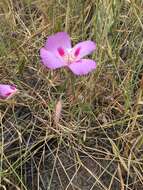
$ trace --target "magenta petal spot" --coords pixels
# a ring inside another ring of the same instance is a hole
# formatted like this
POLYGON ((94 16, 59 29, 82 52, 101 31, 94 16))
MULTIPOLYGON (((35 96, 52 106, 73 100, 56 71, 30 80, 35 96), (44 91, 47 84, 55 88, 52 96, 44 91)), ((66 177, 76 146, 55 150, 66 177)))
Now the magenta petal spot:
POLYGON ((7 97, 11 95, 13 93, 8 92, 10 93, 7 93, 5 94, 7 97))
POLYGON ((51 69, 55 69, 65 66, 64 60, 60 59, 60 57, 57 57, 55 54, 48 51, 44 48, 41 48, 40 51, 40 55, 42 62, 46 67, 51 69))
POLYGON ((16 90, 16 87, 13 85, 12 85, 9 87, 13 90, 16 90))
POLYGON ((80 51, 81 48, 79 46, 75 51, 74 55, 77 57, 79 55, 80 51))
POLYGON ((88 41, 84 41, 77 44, 73 47, 73 52, 76 52, 76 50, 78 54, 79 53, 78 57, 79 59, 84 57, 84 56, 88 55, 94 51, 96 47, 95 43, 93 41, 87 40, 88 41), (80 51, 77 49, 80 48, 80 51))
POLYGON ((58 49, 58 54, 59 52, 60 56, 64 56, 65 54, 64 49, 60 47, 58 49))
POLYGON ((56 52, 57 54, 57 50, 60 46, 61 47, 65 49, 70 49, 71 47, 71 40, 69 35, 65 32, 59 32, 55 34, 48 37, 46 41, 45 48, 49 51, 55 54, 56 52))

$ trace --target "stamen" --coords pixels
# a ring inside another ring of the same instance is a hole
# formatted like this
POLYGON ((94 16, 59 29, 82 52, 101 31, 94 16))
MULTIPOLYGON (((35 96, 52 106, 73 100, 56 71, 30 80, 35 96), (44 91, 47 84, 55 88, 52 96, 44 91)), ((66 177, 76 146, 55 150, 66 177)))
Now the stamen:
POLYGON ((59 56, 64 56, 65 54, 64 49, 60 47, 57 49, 59 54, 61 55, 59 56))
POLYGON ((81 47, 80 49, 80 47, 76 49, 74 55, 77 57, 79 55, 81 47))

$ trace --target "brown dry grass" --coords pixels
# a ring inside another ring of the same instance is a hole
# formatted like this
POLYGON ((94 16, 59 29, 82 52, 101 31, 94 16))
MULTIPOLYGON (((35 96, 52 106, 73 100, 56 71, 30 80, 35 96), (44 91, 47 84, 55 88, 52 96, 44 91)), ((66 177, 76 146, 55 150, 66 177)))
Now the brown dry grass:
POLYGON ((142 34, 143 30, 143 4, 141 0, 123 0, 119 1, 115 0, 70 0, 1 0, 0 5, 0 76, 1 83, 15 83, 20 91, 18 95, 12 99, 7 101, 0 101, 1 142, 0 143, 0 183, 1 189, 48 190, 74 190, 78 189, 85 190, 141 190, 143 186, 143 132, 142 127, 143 111, 142 113, 143 99, 142 92, 143 88, 140 82, 142 76, 143 62, 142 64, 143 48, 142 34), (42 46, 47 36, 58 31, 67 31, 70 35, 74 44, 82 40, 91 39, 97 42, 97 51, 91 57, 97 61, 97 67, 96 71, 85 77, 75 77, 66 70, 49 71, 42 68, 39 58, 39 50, 42 46), (60 113, 55 124, 55 116, 56 106, 58 101, 62 102, 60 113))

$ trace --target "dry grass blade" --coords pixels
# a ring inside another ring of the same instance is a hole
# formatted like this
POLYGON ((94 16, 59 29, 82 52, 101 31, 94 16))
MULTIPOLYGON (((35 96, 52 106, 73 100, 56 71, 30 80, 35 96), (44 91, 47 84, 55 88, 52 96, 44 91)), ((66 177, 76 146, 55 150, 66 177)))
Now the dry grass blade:
POLYGON ((124 183, 122 173, 121 168, 119 163, 118 166, 118 173, 120 181, 121 186, 121 190, 125 190, 125 189, 124 186, 125 188, 124 183))

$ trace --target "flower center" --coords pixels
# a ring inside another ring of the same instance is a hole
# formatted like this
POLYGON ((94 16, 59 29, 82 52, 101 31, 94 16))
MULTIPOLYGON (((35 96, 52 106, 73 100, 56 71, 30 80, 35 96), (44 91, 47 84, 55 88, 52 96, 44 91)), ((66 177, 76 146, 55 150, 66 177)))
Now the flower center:
POLYGON ((80 48, 77 48, 73 53, 72 49, 67 49, 66 53, 64 49, 60 47, 59 49, 58 47, 58 52, 61 57, 62 57, 64 61, 67 65, 72 63, 72 62, 76 61, 78 56, 80 52, 80 48))
POLYGON ((68 53, 64 55, 63 58, 66 63, 69 64, 75 61, 76 59, 76 58, 72 53, 68 53))

